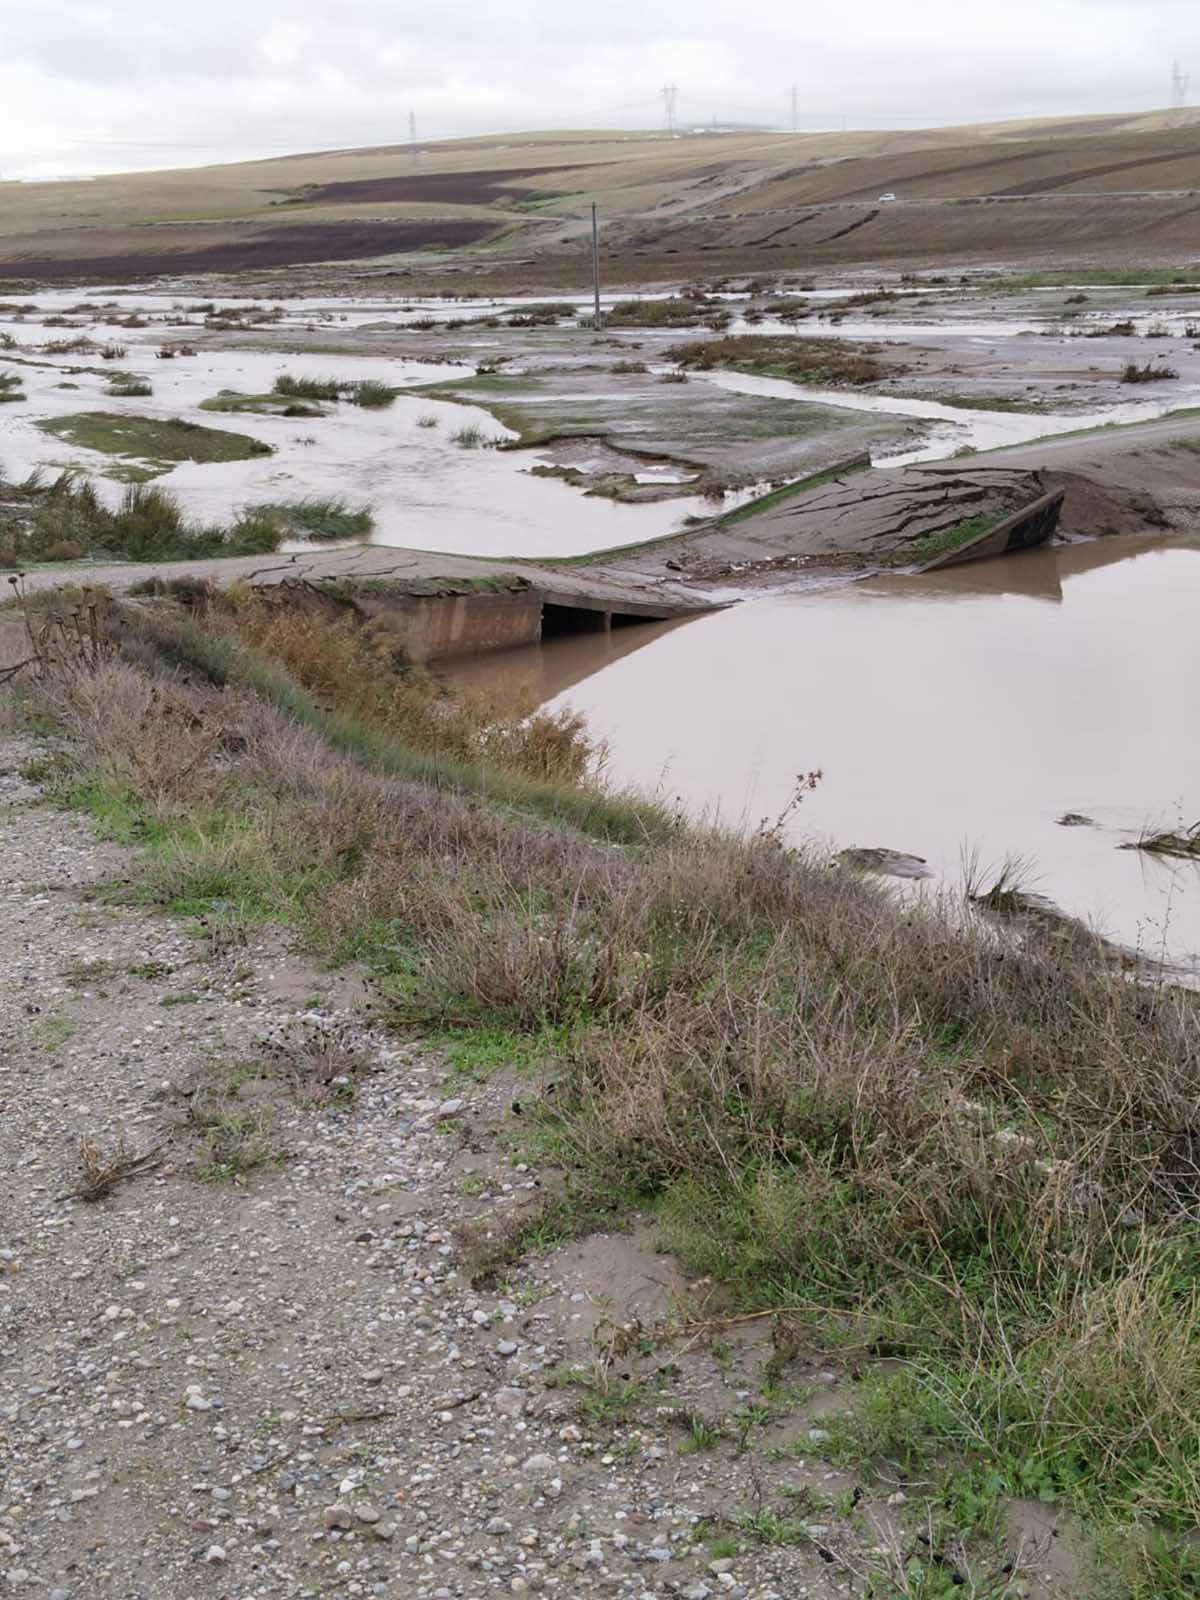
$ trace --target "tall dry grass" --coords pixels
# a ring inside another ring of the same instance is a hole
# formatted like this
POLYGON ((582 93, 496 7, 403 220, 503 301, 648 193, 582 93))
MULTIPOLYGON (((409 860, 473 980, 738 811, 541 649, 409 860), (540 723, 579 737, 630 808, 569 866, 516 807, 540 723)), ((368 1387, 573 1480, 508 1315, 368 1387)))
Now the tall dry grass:
POLYGON ((584 718, 572 712, 538 713, 534 698, 515 706, 474 691, 451 690, 424 671, 398 670, 384 640, 373 636, 353 614, 332 619, 322 611, 284 603, 250 591, 234 606, 210 614, 210 627, 231 630, 238 639, 283 665, 294 679, 323 702, 361 719, 368 726, 408 740, 421 749, 467 761, 487 761, 501 768, 546 782, 577 783, 595 768, 602 752, 587 736, 584 718))

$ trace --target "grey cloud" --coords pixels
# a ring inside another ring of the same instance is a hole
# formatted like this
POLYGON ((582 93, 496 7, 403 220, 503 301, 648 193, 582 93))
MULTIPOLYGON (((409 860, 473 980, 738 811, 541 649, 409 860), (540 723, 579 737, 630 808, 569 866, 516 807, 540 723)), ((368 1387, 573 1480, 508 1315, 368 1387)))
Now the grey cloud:
POLYGON ((661 111, 656 92, 666 76, 680 83, 680 115, 696 122, 713 114, 779 124, 792 82, 814 127, 844 115, 862 126, 1147 108, 1167 101, 1172 57, 1186 57, 1194 37, 1194 0, 1013 0, 984 7, 966 0, 864 0, 840 7, 758 0, 734 8, 727 0, 610 0, 604 8, 571 7, 558 0, 423 0, 235 0, 183 5, 174 0, 43 0, 0 20, 0 60, 17 91, 0 103, 0 140, 24 160, 112 165, 112 150, 130 150, 122 165, 185 159, 170 152, 191 148, 197 160, 396 138, 411 105, 426 137, 553 125, 656 125, 661 111), (77 128, 70 144, 29 151, 28 104, 35 104, 47 123, 77 128), (80 93, 86 101, 86 129, 78 131, 80 93))

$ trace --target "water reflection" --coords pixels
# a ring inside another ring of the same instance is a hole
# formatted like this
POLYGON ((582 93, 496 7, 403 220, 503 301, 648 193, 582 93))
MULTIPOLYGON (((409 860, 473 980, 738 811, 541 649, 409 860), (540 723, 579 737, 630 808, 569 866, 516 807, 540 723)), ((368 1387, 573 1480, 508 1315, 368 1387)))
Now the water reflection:
POLYGON ((599 672, 664 637, 668 633, 696 621, 694 616, 665 621, 628 623, 607 631, 564 635, 537 646, 517 648, 446 664, 443 676, 454 682, 486 690, 504 702, 514 703, 533 693, 540 704, 549 701, 599 672))
MULTIPOLYGON (((499 670, 540 685, 552 704, 577 707, 609 746, 614 780, 658 790, 736 822, 779 815, 798 772, 821 767, 826 777, 796 817, 795 832, 838 846, 886 846, 925 857, 943 881, 959 882, 963 848, 975 848, 986 864, 1015 853, 1036 863, 1034 887, 1129 945, 1189 962, 1200 950, 1200 867, 1118 848, 1145 828, 1186 825, 1200 817, 1200 743, 1193 734, 1200 691, 1200 551, 1180 541, 1120 538, 1053 548, 924 576, 891 575, 837 589, 765 597, 680 625, 555 640, 536 653, 518 653, 499 670), (1095 827, 1059 827, 1056 819, 1069 810, 1095 818, 1095 827)), ((495 681, 495 665, 475 662, 476 681, 495 681)))
POLYGON ((1063 580, 1148 556, 1172 542, 1166 537, 1119 537, 1057 545, 1046 545, 1014 554, 1003 559, 982 561, 926 574, 882 575, 864 581, 859 587, 868 594, 952 602, 966 597, 1017 596, 1061 605, 1064 599, 1063 580))

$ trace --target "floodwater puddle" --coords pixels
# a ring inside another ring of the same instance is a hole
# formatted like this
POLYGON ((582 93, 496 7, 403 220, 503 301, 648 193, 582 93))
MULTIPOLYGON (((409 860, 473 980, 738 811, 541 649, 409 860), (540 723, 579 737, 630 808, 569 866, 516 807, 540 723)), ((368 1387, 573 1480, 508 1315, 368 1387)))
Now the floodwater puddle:
MULTIPOLYGON (((39 364, 16 364, 28 400, 0 413, 0 464, 9 480, 20 481, 35 469, 88 471, 104 499, 116 504, 124 485, 109 477, 114 459, 44 434, 38 420, 88 410, 186 420, 246 434, 272 446, 273 455, 230 463, 180 464, 158 479, 197 521, 226 522, 246 503, 334 496, 372 507, 376 543, 452 553, 500 557, 569 557, 662 537, 680 528, 685 517, 712 509, 697 495, 635 504, 585 497, 568 484, 530 474, 530 467, 548 459, 537 452, 466 448, 454 436, 476 428, 485 442, 512 439, 512 433, 481 407, 403 393, 385 410, 330 403, 327 415, 311 418, 201 410, 201 402, 225 391, 261 396, 285 371, 349 380, 373 378, 403 390, 461 375, 462 366, 366 356, 289 356, 257 350, 200 348, 197 354, 162 361, 153 342, 128 340, 124 356, 108 365, 95 352, 32 357, 39 364), (108 393, 109 366, 150 382, 150 397, 118 397, 108 393)), ((28 344, 24 324, 13 330, 28 344)), ((29 331, 63 336, 63 329, 29 331)))
POLYGON ((1080 430, 1152 421, 1195 403, 1200 396, 1200 386, 1173 384, 1171 396, 1155 400, 1133 401, 1087 413, 1017 412, 969 409, 916 398, 890 396, 845 389, 821 389, 781 379, 720 371, 697 374, 700 379, 732 392, 819 404, 877 414, 915 417, 936 424, 919 448, 886 456, 875 464, 891 467, 943 459, 957 450, 985 451, 1080 430))
POLYGON ((558 639, 469 668, 482 681, 529 685, 553 707, 576 707, 609 747, 611 779, 682 800, 690 810, 754 826, 785 811, 798 774, 819 769, 825 776, 788 823, 791 839, 815 838, 832 847, 898 850, 926 860, 938 885, 961 885, 964 852, 975 852, 984 868, 1017 856, 1030 864, 1027 886, 1126 945, 1191 966, 1200 959, 1200 865, 1119 848, 1149 830, 1200 819, 1200 746, 1191 734, 1200 696, 1200 546, 1107 538, 924 575, 894 575, 804 594, 770 595, 688 623, 558 639), (1059 826, 1068 811, 1085 815, 1095 826, 1059 826))

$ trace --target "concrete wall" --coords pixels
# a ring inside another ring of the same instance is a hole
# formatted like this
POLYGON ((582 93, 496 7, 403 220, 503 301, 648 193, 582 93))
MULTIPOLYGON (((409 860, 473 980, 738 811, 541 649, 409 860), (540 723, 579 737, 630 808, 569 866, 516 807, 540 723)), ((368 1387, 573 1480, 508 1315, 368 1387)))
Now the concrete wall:
POLYGON ((1039 498, 973 539, 925 564, 920 570, 925 572, 1000 555, 1044 543, 1056 529, 1066 490, 1060 489, 1039 498))
POLYGON ((536 591, 525 589, 439 595, 361 594, 355 598, 373 633, 407 662, 419 665, 456 656, 475 654, 537 642, 541 633, 542 599, 536 591))
POLYGON ((713 608, 707 605, 693 607, 656 599, 651 602, 610 585, 602 591, 545 591, 520 578, 489 587, 472 587, 448 582, 405 589, 400 583, 377 587, 349 582, 326 585, 285 580, 259 590, 264 600, 273 605, 314 610, 333 620, 351 615, 399 661, 417 665, 537 643, 544 634, 609 631, 615 623, 670 619, 713 608))

